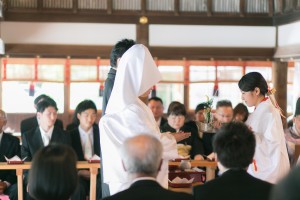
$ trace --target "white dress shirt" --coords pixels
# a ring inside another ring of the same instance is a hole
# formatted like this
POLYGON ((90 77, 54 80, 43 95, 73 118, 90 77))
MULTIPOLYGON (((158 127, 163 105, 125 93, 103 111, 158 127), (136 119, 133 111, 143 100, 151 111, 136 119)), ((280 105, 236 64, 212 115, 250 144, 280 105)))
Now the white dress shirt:
POLYGON ((54 128, 54 126, 50 128, 48 132, 45 132, 40 125, 39 128, 41 133, 42 139, 44 146, 48 146, 50 142, 54 128))
POLYGON ((90 159, 93 155, 94 154, 93 149, 94 151, 93 144, 94 139, 93 136, 93 127, 90 128, 87 132, 85 131, 79 126, 78 128, 80 135, 81 142, 83 153, 85 157, 86 160, 90 159))

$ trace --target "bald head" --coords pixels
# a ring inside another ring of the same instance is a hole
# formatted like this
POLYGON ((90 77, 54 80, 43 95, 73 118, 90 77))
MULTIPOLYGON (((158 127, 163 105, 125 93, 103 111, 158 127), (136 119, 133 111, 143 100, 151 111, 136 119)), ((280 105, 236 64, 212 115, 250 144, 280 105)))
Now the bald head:
POLYGON ((124 143, 121 150, 122 154, 123 162, 125 168, 128 173, 132 174, 155 177, 159 171, 162 158, 162 146, 159 140, 153 136, 141 134, 137 136, 127 139, 124 143))

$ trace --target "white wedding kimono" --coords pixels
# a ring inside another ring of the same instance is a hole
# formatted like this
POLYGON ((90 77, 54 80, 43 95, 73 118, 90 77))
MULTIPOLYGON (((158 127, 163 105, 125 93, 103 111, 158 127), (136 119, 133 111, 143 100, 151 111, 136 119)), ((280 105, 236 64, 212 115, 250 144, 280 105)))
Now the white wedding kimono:
POLYGON ((256 163, 257 170, 254 163, 249 165, 248 172, 255 177, 272 183, 277 183, 279 179, 286 175, 290 171, 290 166, 289 161, 282 123, 279 111, 275 108, 269 99, 260 103, 249 117, 245 124, 251 127, 254 132, 256 139, 256 147, 254 159, 256 163))
POLYGON ((163 164, 157 178, 158 182, 164 187, 168 187, 168 160, 178 157, 176 142, 173 136, 166 134, 161 134, 153 115, 151 111, 139 98, 144 93, 161 80, 161 76, 148 49, 144 46, 139 44, 134 46, 127 50, 120 60, 113 89, 108 103, 105 116, 100 119, 100 136, 103 166, 103 175, 104 183, 109 184, 110 194, 114 194, 127 188, 130 184, 127 175, 122 166, 120 154, 119 150, 125 139, 141 134, 149 134, 154 135, 162 141, 163 149, 163 164))

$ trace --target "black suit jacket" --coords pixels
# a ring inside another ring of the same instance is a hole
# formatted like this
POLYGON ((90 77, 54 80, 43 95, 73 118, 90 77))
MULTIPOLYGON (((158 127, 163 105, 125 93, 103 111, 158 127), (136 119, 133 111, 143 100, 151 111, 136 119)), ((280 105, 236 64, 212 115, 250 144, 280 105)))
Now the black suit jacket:
POLYGON ((109 197, 103 199, 108 200, 191 200, 193 199, 191 195, 186 193, 180 192, 175 192, 162 188, 156 181, 150 180, 142 180, 135 182, 131 185, 129 189, 123 191, 109 197))
POLYGON ((161 117, 160 128, 161 130, 165 123, 166 124, 167 123, 167 119, 166 119, 163 117, 161 117))
MULTIPOLYGON (((83 150, 82 146, 81 141, 79 130, 80 129, 76 128, 69 132, 70 134, 71 140, 71 144, 77 155, 78 159, 78 161, 85 161, 83 150)), ((100 158, 100 140, 99 129, 97 125, 95 123, 93 126, 93 146, 94 154, 98 155, 100 158)))
MULTIPOLYGON (((0 146, 0 162, 6 162, 5 155, 7 158, 11 158, 16 155, 20 157, 20 142, 18 138, 11 135, 7 133, 3 133, 0 146)), ((16 183, 17 179, 15 170, 0 170, 0 178, 2 181, 6 181, 12 184, 16 183)))
MULTIPOLYGON (((22 136, 21 157, 23 158, 27 157, 25 161, 32 161, 32 159, 35 153, 40 149, 44 147, 41 134, 39 127, 38 125, 35 129, 32 129, 22 134, 22 136)), ((70 145, 70 136, 66 132, 59 128, 55 126, 51 137, 50 143, 59 143, 63 144, 70 145)))
POLYGON ((247 173, 245 170, 229 170, 224 172, 220 177, 210 181, 202 185, 197 186, 193 188, 194 199, 197 200, 206 200, 204 199, 213 200, 227 199, 234 200, 268 200, 269 196, 272 186, 273 185, 269 183, 256 178, 247 173))
POLYGON ((113 88, 116 74, 116 70, 112 68, 111 68, 108 74, 107 78, 105 82, 104 89, 103 97, 102 110, 102 116, 106 115, 105 114, 105 112, 107 105, 108 102, 113 88))
MULTIPOLYGON (((38 127, 38 122, 36 116, 33 117, 29 118, 28 118, 21 121, 20 129, 21 133, 22 134, 28 131, 37 127, 38 127)), ((64 129, 63 126, 63 122, 59 119, 56 120, 54 125, 57 127, 61 128, 62 130, 64 129)))

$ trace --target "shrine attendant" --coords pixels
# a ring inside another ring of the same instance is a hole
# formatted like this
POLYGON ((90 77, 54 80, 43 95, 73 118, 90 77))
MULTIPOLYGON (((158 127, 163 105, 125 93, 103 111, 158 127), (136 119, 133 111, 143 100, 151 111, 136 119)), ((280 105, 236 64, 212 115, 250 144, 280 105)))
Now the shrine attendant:
POLYGON ((251 128, 255 135, 257 144, 253 163, 249 166, 248 171, 253 176, 272 183, 276 183, 281 178, 287 174, 290 168, 288 155, 284 135, 283 127, 280 114, 280 109, 278 106, 272 93, 268 92, 268 86, 266 81, 260 73, 256 72, 251 72, 242 77, 238 84, 242 94, 242 100, 250 107, 255 106, 255 110, 249 117, 245 123, 251 128))

